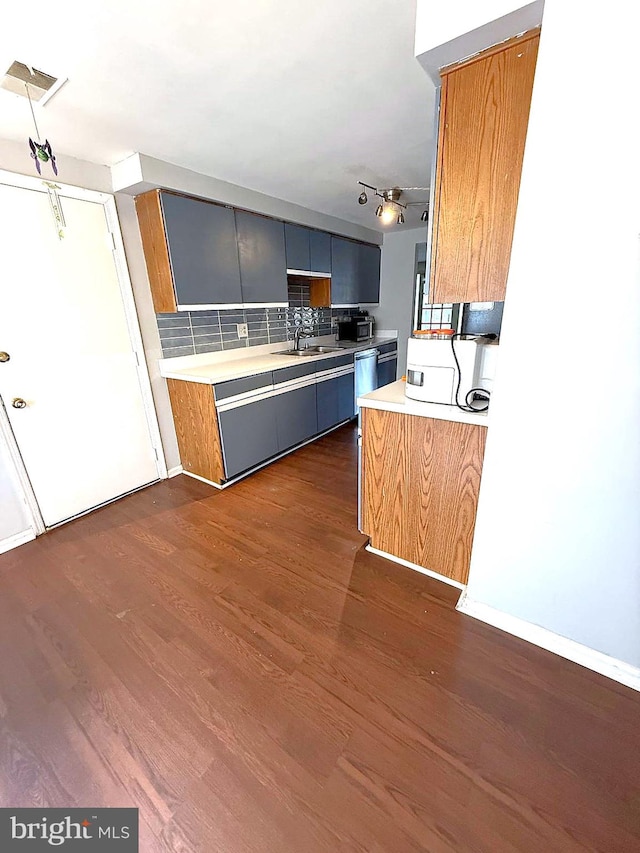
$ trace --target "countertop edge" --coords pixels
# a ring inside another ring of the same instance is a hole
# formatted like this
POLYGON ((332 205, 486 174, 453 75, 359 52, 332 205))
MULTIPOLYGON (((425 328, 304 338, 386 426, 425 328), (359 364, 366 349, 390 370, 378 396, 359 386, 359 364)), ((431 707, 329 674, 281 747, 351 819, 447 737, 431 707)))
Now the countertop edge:
POLYGON ((337 351, 328 353, 319 353, 308 357, 290 356, 279 353, 269 353, 240 359, 236 358, 228 362, 220 361, 211 364, 191 368, 187 367, 172 369, 165 362, 160 364, 160 375, 167 379, 194 382, 202 384, 213 384, 234 379, 240 379, 300 364, 312 364, 316 362, 341 356, 346 353, 353 353, 397 341, 397 337, 382 337, 366 343, 338 347, 337 351), (266 362, 259 366, 247 364, 243 367, 242 362, 257 361, 260 360, 266 362), (207 375, 204 371, 208 372, 215 375, 207 375))
POLYGON ((423 402, 407 398, 404 392, 404 380, 397 381, 358 398, 357 403, 358 407, 395 412, 401 414, 469 424, 488 428, 488 412, 476 413, 466 412, 455 406, 423 402))

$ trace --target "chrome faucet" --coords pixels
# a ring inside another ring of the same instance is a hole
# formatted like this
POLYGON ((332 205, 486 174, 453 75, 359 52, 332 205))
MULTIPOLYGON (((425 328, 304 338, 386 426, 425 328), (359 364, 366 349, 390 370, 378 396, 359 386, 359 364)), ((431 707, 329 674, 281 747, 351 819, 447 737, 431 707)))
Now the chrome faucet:
POLYGON ((304 331, 302 326, 297 326, 294 330, 294 349, 297 350, 300 348, 300 337, 310 337, 312 334, 304 332, 304 331))

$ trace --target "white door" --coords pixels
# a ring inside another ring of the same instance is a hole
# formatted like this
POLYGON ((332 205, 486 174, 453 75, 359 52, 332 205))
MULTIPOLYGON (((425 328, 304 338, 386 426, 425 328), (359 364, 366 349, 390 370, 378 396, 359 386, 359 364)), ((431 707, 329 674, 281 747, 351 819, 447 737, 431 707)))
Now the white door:
POLYGON ((0 364, 0 393, 46 526, 51 526, 159 478, 157 464, 143 402, 136 357, 133 352, 103 204, 60 195, 66 226, 63 240, 58 238, 47 192, 0 185, 0 350, 9 354, 10 360, 0 364))

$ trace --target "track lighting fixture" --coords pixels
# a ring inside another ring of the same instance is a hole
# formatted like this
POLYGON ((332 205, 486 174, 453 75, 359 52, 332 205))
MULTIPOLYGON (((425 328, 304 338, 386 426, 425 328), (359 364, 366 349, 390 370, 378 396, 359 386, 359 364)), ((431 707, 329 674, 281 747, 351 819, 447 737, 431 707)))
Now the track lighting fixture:
POLYGON ((428 202, 420 201, 412 201, 400 202, 403 193, 416 191, 428 192, 430 188, 422 187, 394 187, 386 189, 379 189, 358 180, 358 184, 362 187, 362 191, 358 197, 358 204, 363 205, 368 202, 367 188, 383 201, 377 205, 375 212, 376 217, 380 218, 383 224, 390 224, 395 220, 397 224, 405 224, 405 212, 410 206, 419 205, 425 208, 421 216, 421 221, 426 222, 428 218, 428 202))

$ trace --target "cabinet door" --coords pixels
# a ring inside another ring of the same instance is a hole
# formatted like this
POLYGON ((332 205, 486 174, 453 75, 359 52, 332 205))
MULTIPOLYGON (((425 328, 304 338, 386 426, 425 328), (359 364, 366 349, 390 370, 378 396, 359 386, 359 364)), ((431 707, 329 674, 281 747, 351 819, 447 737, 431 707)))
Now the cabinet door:
POLYGON ((359 244, 340 237, 332 236, 331 241, 332 263, 331 298, 332 305, 339 306, 357 306, 358 302, 357 293, 357 282, 359 262, 359 244))
POLYGON ((235 211, 242 296, 242 301, 246 304, 288 304, 284 226, 283 222, 243 211, 235 211))
POLYGON ((338 387, 338 422, 353 418, 356 413, 354 379, 354 374, 350 373, 342 376, 337 379, 338 387))
POLYGON ((191 306, 196 308, 211 305, 239 305, 242 301, 234 213, 232 209, 191 198, 161 192, 163 216, 178 310, 191 306))
POLYGON ((310 270, 314 272, 324 272, 328 273, 332 271, 331 254, 331 235, 325 232, 310 230, 310 270))
POLYGON ((279 450, 283 451, 317 434, 316 383, 297 389, 280 394, 272 398, 275 403, 278 445, 279 450))
POLYGON ((380 281, 380 249, 376 246, 365 244, 359 244, 358 249, 358 286, 357 301, 360 303, 379 303, 380 281))
POLYGON ((317 406, 318 432, 322 432, 332 427, 340 421, 338 412, 339 406, 339 377, 318 382, 316 386, 317 396, 317 406))
POLYGON ((278 446, 275 413, 275 398, 269 398, 247 404, 218 414, 226 477, 230 478, 265 461, 278 453, 278 446))
POLYGON ((311 269, 310 262, 310 232, 308 228, 301 226, 285 223, 286 263, 287 269, 291 269, 308 271, 311 269))
POLYGON ((504 301, 505 295, 539 36, 521 38, 503 50, 479 57, 445 74, 442 81, 438 156, 434 200, 434 221, 429 302, 435 303, 485 301, 504 301))
POLYGON ((362 529, 370 538, 373 547, 463 583, 467 582, 486 436, 486 427, 366 408, 362 410, 362 529))
POLYGON ((383 361, 378 363, 378 387, 382 387, 396 381, 397 367, 397 359, 390 359, 392 360, 383 361))

